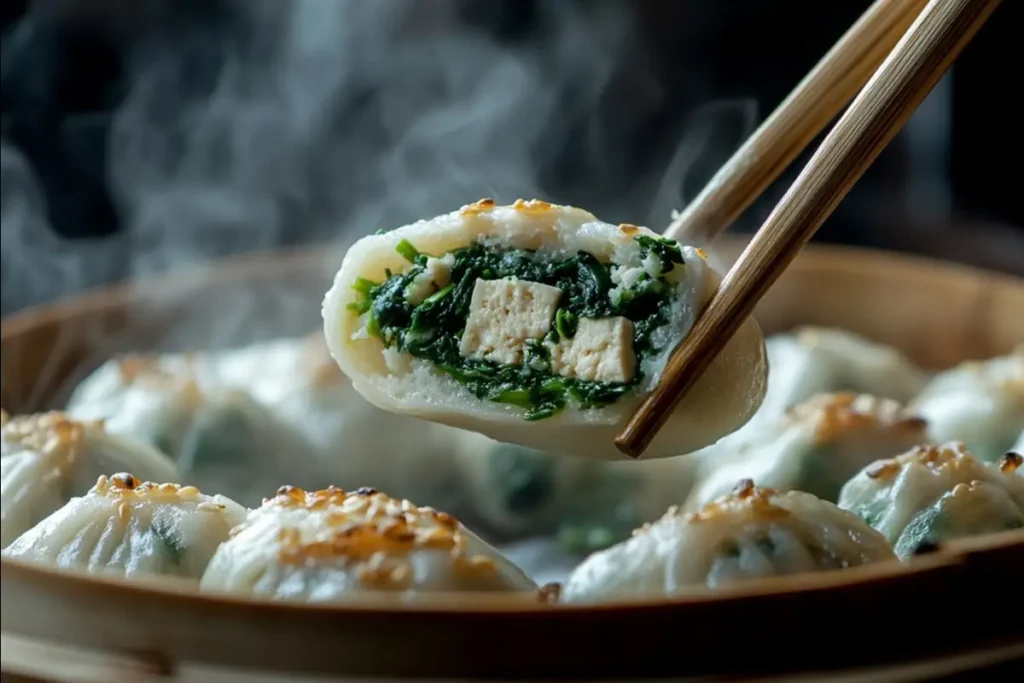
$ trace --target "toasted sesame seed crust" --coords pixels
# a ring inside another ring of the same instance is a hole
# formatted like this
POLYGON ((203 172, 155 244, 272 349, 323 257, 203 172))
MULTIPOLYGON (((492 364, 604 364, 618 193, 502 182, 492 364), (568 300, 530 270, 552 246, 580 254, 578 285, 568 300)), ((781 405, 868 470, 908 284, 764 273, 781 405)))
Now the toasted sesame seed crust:
POLYGON ((284 485, 273 498, 265 499, 261 510, 285 510, 302 511, 317 515, 313 527, 285 523, 278 532, 278 560, 283 564, 313 564, 338 561, 351 563, 362 584, 376 587, 403 588, 414 578, 408 559, 413 552, 424 550, 445 551, 451 555, 453 573, 468 578, 492 575, 499 571, 495 562, 490 556, 471 553, 460 523, 452 515, 427 507, 419 507, 407 500, 398 500, 368 487, 349 492, 334 486, 317 492, 284 485))
POLYGON ((897 432, 920 432, 924 436, 928 421, 907 411, 902 404, 896 401, 852 392, 841 392, 832 394, 822 394, 789 409, 786 414, 786 419, 791 422, 810 420, 816 421, 815 440, 820 446, 835 442, 849 432, 867 429, 881 429, 897 432))
POLYGON ((5 444, 15 444, 39 454, 43 458, 50 460, 56 469, 63 471, 73 465, 84 449, 86 427, 90 427, 103 430, 103 421, 80 421, 72 419, 62 412, 51 412, 11 417, 5 414, 2 437, 5 444))
POLYGON ((474 203, 463 206, 460 210, 460 214, 464 216, 472 216, 488 212, 495 207, 495 200, 488 198, 483 198, 474 203))
POLYGON ((999 470, 1006 474, 1014 474, 1024 463, 1024 455, 1014 452, 1009 452, 1003 456, 999 463, 999 470))
POLYGON ((194 486, 165 483, 144 482, 130 473, 121 472, 110 476, 101 475, 89 493, 130 502, 152 501, 157 502, 198 502, 209 510, 222 510, 225 506, 201 500, 202 495, 199 489, 194 486))
POLYGON ((978 462, 962 443, 954 442, 938 446, 934 444, 917 446, 909 452, 896 457, 878 462, 866 472, 867 476, 873 479, 890 479, 896 476, 905 466, 916 463, 934 470, 950 470, 955 471, 978 466, 978 462))

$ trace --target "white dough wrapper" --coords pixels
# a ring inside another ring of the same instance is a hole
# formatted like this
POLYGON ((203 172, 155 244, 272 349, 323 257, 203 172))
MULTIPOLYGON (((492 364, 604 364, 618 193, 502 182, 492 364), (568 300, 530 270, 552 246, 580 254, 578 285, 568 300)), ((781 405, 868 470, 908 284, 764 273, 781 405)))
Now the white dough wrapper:
POLYGON ((107 433, 102 422, 75 420, 60 412, 55 412, 9 417, 5 411, 0 418, 2 425, 0 454, 0 547, 6 547, 20 535, 65 504, 71 497, 85 494, 100 477, 129 469, 155 481, 174 481, 179 477, 175 467, 166 456, 144 443, 107 433))
POLYGON ((803 326, 786 333, 772 335, 765 339, 768 368, 768 379, 765 397, 756 413, 743 427, 701 453, 702 458, 713 462, 726 453, 735 451, 773 431, 788 410, 820 394, 842 392, 864 394, 906 403, 919 393, 928 381, 928 375, 898 350, 844 330, 824 327, 803 326))
MULTIPOLYGON (((623 458, 612 442, 621 426, 660 379, 665 362, 676 345, 687 335, 697 315, 721 281, 698 249, 681 247, 685 266, 676 266, 667 274, 657 271, 677 292, 666 323, 651 336, 657 351, 645 357, 639 365, 643 380, 617 401, 599 408, 583 409, 574 401, 554 416, 530 422, 523 421, 527 411, 519 406, 480 399, 459 382, 434 368, 433 363, 386 346, 367 330, 368 315, 353 309, 363 300, 353 286, 361 278, 379 283, 387 278, 386 270, 399 275, 413 266, 395 250, 404 241, 439 260, 452 251, 477 244, 498 250, 532 250, 539 260, 569 259, 582 251, 617 269, 611 279, 620 288, 652 271, 636 238, 660 236, 642 227, 606 224, 582 209, 533 201, 498 207, 485 200, 457 211, 359 240, 346 255, 323 304, 325 335, 332 355, 358 391, 372 403, 392 412, 408 414, 481 433, 500 442, 515 443, 547 452, 601 459, 623 458)), ((648 458, 668 457, 695 451, 738 429, 755 412, 765 394, 766 372, 764 341, 756 321, 748 319, 682 401, 644 454, 648 458)))
POLYGON ((769 368, 769 378, 766 396, 758 415, 767 414, 770 419, 819 393, 852 392, 871 395, 906 403, 921 391, 928 379, 927 374, 896 349, 872 341, 848 331, 804 325, 787 334, 773 335, 766 340, 769 368))
POLYGON ((928 441, 927 423, 896 401, 863 394, 843 392, 818 395, 790 409, 770 425, 765 425, 740 443, 731 438, 728 445, 721 444, 705 451, 700 482, 686 502, 686 510, 694 510, 727 493, 742 479, 751 479, 763 486, 781 491, 796 490, 807 492, 830 502, 837 502, 841 487, 865 466, 880 459, 893 457, 928 441))
MULTIPOLYGON (((284 477, 306 486, 323 485, 330 480, 302 425, 294 426, 276 410, 255 400, 247 390, 212 380, 210 372, 196 372, 203 357, 197 353, 195 362, 184 362, 184 356, 128 357, 106 363, 78 387, 67 409, 78 418, 103 419, 109 433, 137 438, 161 450, 173 459, 182 478, 210 490, 219 491, 247 505, 258 505, 266 491, 274 489, 284 477)), ((254 376, 263 376, 274 368, 256 365, 250 368, 254 376)))
POLYGON ((737 581, 801 573, 842 569, 896 558, 887 540, 856 516, 804 492, 780 493, 756 486, 749 480, 740 483, 730 495, 717 499, 697 512, 684 513, 671 509, 662 519, 637 531, 631 539, 590 556, 572 573, 561 594, 563 602, 595 602, 618 599, 667 597, 700 586, 715 588, 737 581))
POLYGON ((78 385, 67 409, 77 417, 106 420, 108 432, 133 435, 158 447, 175 459, 184 478, 208 490, 218 490, 248 505, 256 505, 284 479, 304 488, 321 488, 330 484, 353 487, 368 485, 439 506, 453 507, 457 502, 452 447, 459 430, 384 411, 372 405, 356 392, 328 353, 321 330, 312 336, 267 341, 235 348, 185 354, 131 355, 109 361, 78 385), (387 457, 363 457, 370 453, 383 453, 387 457))
POLYGON ((839 501, 839 506, 858 515, 892 542, 901 556, 912 555, 921 544, 934 544, 957 538, 1024 527, 1024 473, 1021 456, 1014 453, 1006 454, 999 463, 987 463, 976 457, 960 442, 922 446, 894 458, 880 460, 866 467, 843 487, 839 501))
POLYGON ((348 492, 335 488, 314 492, 283 486, 274 497, 263 502, 218 550, 201 582, 202 590, 257 595, 275 599, 320 602, 343 601, 369 592, 386 591, 411 598, 420 593, 455 592, 537 592, 537 587, 524 572, 449 515, 368 489, 348 492))
POLYGON ((226 497, 203 495, 196 487, 144 482, 130 474, 120 473, 110 477, 101 476, 85 496, 75 498, 21 536, 3 552, 4 556, 93 573, 130 578, 141 576, 174 576, 198 581, 219 545, 227 539, 231 530, 245 519, 246 509, 226 497))
POLYGON ((1015 440, 1024 428, 1024 344, 1008 355, 983 361, 969 361, 935 376, 910 406, 929 421, 931 437, 936 443, 963 442, 974 455, 989 462, 995 462, 1013 446, 1015 440))

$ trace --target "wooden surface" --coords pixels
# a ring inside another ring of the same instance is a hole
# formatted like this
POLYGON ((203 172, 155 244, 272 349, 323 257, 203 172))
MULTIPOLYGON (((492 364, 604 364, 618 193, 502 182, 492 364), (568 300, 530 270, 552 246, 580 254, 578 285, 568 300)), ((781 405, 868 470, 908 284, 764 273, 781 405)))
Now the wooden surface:
POLYGON ((722 282, 689 333, 667 362, 660 382, 638 408, 614 442, 626 456, 639 458, 689 389, 697 382, 726 343, 732 338, 760 300, 883 149, 891 141, 995 8, 1001 0, 931 0, 915 23, 837 123, 722 282))
POLYGON ((868 81, 926 5, 926 0, 877 0, 734 154, 664 233, 668 236, 690 245, 705 245, 725 230, 767 189, 868 81))
MULTIPOLYGON (((776 579, 717 592, 701 589, 667 601, 587 607, 545 607, 517 600, 447 595, 409 605, 385 602, 326 607, 221 599, 176 588, 108 581, 2 560, 0 575, 0 628, 6 640, 0 665, 40 675, 69 661, 45 653, 58 642, 63 652, 85 649, 76 670, 86 682, 87 663, 135 662, 125 675, 137 675, 143 666, 173 672, 162 680, 199 680, 194 671, 235 671, 229 681, 254 681, 248 672, 258 671, 270 681, 294 677, 420 676, 441 679, 546 678, 626 681, 665 676, 763 676, 878 666, 892 667, 904 663, 1019 644, 1024 638, 1024 622, 1002 606, 1024 567, 1024 535, 1017 533, 956 543, 907 567, 894 565, 776 579), (990 606, 965 629, 952 614, 976 614, 980 606, 990 606)), ((83 299, 5 319, 0 329, 4 407, 20 412, 59 404, 62 386, 112 353, 142 349, 183 347, 182 330, 218 332, 210 343, 238 345, 273 329, 284 335, 308 332, 319 318, 319 304, 341 255, 319 249, 291 255, 262 255, 234 260, 220 267, 85 295, 83 299), (226 311, 240 310, 239 297, 256 295, 248 326, 222 329, 226 311)), ((757 314, 767 332, 781 331, 802 323, 840 326, 899 347, 927 367, 944 367, 961 360, 1003 354, 1024 340, 1024 281, 918 259, 813 245, 802 253, 760 304, 757 314)), ((711 259, 730 261, 743 245, 724 243, 711 259)), ((190 337, 191 345, 204 346, 204 338, 190 337)))

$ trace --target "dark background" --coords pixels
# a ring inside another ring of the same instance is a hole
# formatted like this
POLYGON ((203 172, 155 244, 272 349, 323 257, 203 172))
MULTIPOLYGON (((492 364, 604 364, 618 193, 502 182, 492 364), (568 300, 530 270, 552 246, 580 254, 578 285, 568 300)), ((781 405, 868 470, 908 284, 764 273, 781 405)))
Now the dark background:
MULTIPOLYGON (((210 0, 7 0, 2 6, 3 314, 103 282, 242 251, 355 236, 449 210, 484 195, 506 201, 529 194, 586 207, 610 221, 643 222, 660 229, 760 121, 870 3, 803 0, 480 1, 210 0)), ((1024 274, 1024 211, 1021 207, 1020 76, 1023 2, 1005 2, 908 126, 818 234, 817 240, 912 251, 1024 274)), ((796 172, 796 167, 734 229, 753 230, 796 172)))

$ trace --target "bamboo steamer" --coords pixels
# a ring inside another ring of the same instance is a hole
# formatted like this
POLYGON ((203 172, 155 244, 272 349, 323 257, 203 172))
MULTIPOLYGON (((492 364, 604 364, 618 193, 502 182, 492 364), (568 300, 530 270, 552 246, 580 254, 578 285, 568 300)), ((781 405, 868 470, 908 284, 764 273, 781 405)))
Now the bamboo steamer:
MULTIPOLYGON (((710 679, 877 681, 931 680, 940 675, 1024 658, 1024 621, 1018 608, 1024 559, 1024 531, 958 541, 905 564, 877 564, 846 571, 777 578, 712 592, 701 588, 670 600, 587 606, 547 606, 520 598, 442 595, 402 604, 378 597, 343 606, 313 606, 206 596, 171 582, 127 583, 2 560, 2 681, 35 680, 82 683, 130 681, 251 682, 544 679, 616 681, 710 679)), ((314 250, 249 256, 166 278, 101 290, 5 319, 0 332, 2 406, 13 414, 59 406, 70 386, 113 354, 143 349, 178 350, 196 342, 195 331, 214 330, 209 346, 240 344, 262 337, 301 334, 318 325, 320 300, 341 254, 314 250), (242 310, 241 319, 273 325, 224 327, 225 312, 242 310)), ((758 306, 757 317, 768 334, 802 324, 842 327, 899 348, 925 367, 942 368, 963 360, 1004 354, 1024 340, 1024 279, 884 252, 810 245, 758 306)), ((742 245, 727 243, 719 252, 728 261, 742 245)))

